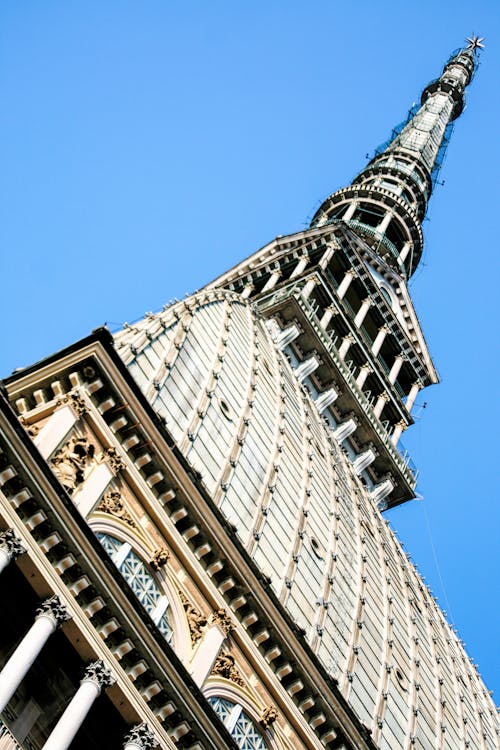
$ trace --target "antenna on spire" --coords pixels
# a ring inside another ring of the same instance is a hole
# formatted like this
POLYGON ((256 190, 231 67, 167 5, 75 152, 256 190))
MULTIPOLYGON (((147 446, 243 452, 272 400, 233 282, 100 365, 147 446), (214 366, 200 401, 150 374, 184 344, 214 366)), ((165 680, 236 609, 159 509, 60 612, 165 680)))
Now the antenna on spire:
POLYGON ((474 32, 471 37, 465 38, 468 43, 467 49, 471 50, 475 55, 479 50, 484 49, 484 43, 485 37, 479 38, 474 32))

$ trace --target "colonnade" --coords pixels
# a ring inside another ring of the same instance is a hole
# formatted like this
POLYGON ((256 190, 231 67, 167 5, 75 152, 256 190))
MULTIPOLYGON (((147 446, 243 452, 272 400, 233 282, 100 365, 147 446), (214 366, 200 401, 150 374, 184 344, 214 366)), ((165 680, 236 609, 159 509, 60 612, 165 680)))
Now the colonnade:
MULTIPOLYGON (((36 610, 33 623, 0 671, 0 713, 4 710, 52 634, 65 622, 71 619, 71 613, 56 594, 44 600, 36 610)), ((67 750, 87 716, 93 704, 102 691, 116 682, 111 670, 103 660, 99 659, 87 665, 82 679, 78 688, 44 744, 42 750, 67 750)), ((132 727, 124 739, 123 750, 149 750, 158 744, 154 735, 145 722, 132 727)), ((12 528, 0 533, 0 572, 14 559, 26 551, 12 528)))

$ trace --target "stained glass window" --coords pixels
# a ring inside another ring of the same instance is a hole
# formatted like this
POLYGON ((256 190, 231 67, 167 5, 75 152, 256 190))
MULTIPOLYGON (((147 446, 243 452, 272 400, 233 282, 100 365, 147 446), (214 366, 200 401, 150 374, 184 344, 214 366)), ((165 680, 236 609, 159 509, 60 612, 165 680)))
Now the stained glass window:
POLYGON ((269 746, 265 741, 259 729, 255 723, 244 711, 241 705, 215 695, 209 699, 212 706, 219 717, 221 719, 241 750, 268 750, 269 746))
POLYGON ((151 617, 168 642, 171 643, 173 636, 173 632, 168 611, 169 603, 167 598, 161 591, 154 577, 145 564, 133 551, 130 544, 122 542, 108 534, 98 533, 97 537, 145 609, 151 617))

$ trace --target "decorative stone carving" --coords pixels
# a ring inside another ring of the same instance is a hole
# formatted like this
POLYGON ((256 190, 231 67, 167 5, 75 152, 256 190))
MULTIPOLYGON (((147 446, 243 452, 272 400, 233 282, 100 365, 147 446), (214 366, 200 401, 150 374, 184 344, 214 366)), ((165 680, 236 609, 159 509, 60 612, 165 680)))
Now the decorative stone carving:
POLYGON ((84 481, 86 470, 90 466, 94 459, 95 447, 90 443, 86 437, 79 437, 74 435, 54 457, 51 462, 54 473, 70 495, 84 481))
POLYGON ((114 473, 116 474, 124 470, 125 464, 123 460, 119 454, 116 448, 112 447, 108 447, 103 452, 103 460, 106 461, 114 473))
POLYGON ((22 554, 26 553, 26 550, 18 537, 17 537, 13 528, 10 528, 5 531, 0 533, 0 547, 5 550, 11 559, 15 558, 22 554))
POLYGON ((170 553, 166 547, 161 547, 156 549, 153 555, 150 560, 150 564, 152 568, 156 571, 158 571, 165 566, 170 558, 170 553))
POLYGON ((211 624, 217 624, 222 629, 226 636, 234 629, 234 625, 229 615, 225 609, 221 608, 213 612, 211 619, 211 624))
POLYGON ((81 682, 92 682, 97 685, 99 691, 115 683, 116 680, 111 671, 102 660, 97 660, 87 666, 81 682))
POLYGON ((241 674, 235 665, 235 659, 230 653, 222 653, 217 657, 211 674, 216 674, 232 681, 240 686, 245 687, 245 682, 241 674))
POLYGON ((136 746, 142 750, 149 750, 152 748, 156 747, 157 743, 155 736, 146 723, 142 723, 133 727, 124 739, 124 748, 126 749, 129 744, 136 746))
POLYGON ((72 618, 66 607, 62 604, 58 596, 55 595, 45 600, 44 600, 36 610, 36 614, 35 619, 49 614, 56 622, 57 626, 72 618))
POLYGON ((132 516, 125 507, 120 493, 115 490, 110 490, 105 494, 95 510, 103 512, 118 518, 133 528, 135 528, 137 525, 132 516))
POLYGON ((202 636, 203 630, 207 624, 207 618, 196 608, 195 608, 182 591, 179 591, 179 595, 181 599, 183 606, 187 616, 190 633, 193 644, 197 642, 202 636))
POLYGON ((87 405, 81 395, 75 392, 71 392, 61 397, 56 401, 56 408, 65 405, 70 405, 75 413, 79 418, 85 414, 88 410, 87 405))
POLYGON ((277 709, 274 705, 270 705, 263 709, 260 719, 260 723, 262 727, 266 730, 277 720, 279 714, 277 709))
POLYGON ((20 417, 19 420, 30 437, 34 438, 38 434, 40 430, 40 426, 37 424, 29 424, 25 417, 20 417))

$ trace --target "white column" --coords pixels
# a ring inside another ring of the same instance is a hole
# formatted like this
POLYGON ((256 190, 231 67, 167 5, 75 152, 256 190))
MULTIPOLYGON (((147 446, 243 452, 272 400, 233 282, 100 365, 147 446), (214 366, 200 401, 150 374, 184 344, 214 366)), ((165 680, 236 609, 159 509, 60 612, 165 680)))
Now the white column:
POLYGON ((90 513, 104 492, 108 485, 114 477, 113 472, 107 463, 101 463, 94 467, 81 486, 75 492, 72 498, 80 513, 85 517, 90 513))
POLYGON ((337 290, 338 298, 342 299, 345 295, 355 275, 355 271, 353 269, 349 269, 346 273, 337 290))
POLYGON ((334 253, 334 248, 330 245, 325 251, 322 256, 319 262, 319 266, 321 269, 325 269, 332 257, 334 253))
POLYGON ((262 289, 261 293, 271 290, 275 286, 279 279, 282 271, 278 270, 273 271, 268 280, 262 289))
POLYGON ((343 422, 334 430, 333 435, 336 440, 340 443, 352 434, 356 430, 357 426, 357 422, 353 418, 349 418, 349 419, 343 422))
POLYGON ((336 312, 336 308, 332 304, 326 308, 324 313, 320 320, 320 326, 324 329, 326 329, 331 319, 336 312))
POLYGON ((291 274, 290 278, 294 278, 300 275, 305 269, 309 261, 309 258, 308 254, 303 254, 299 260, 296 267, 291 274))
POLYGON ((371 298, 366 298, 362 303, 354 319, 355 326, 359 328, 362 324, 371 305, 371 298))
POLYGON ((342 218, 342 220, 346 221, 350 220, 353 216, 358 206, 357 202, 352 202, 348 207, 346 212, 342 218))
POLYGON ((302 290, 302 297, 307 300, 311 294, 315 286, 316 286, 317 280, 315 277, 310 277, 307 281, 302 290))
POLYGON ((391 479, 392 478, 388 478, 376 485, 372 491, 370 492, 370 496, 380 510, 385 510, 387 507, 387 503, 386 499, 389 494, 393 491, 394 485, 391 479))
POLYGON ((68 405, 56 410, 55 410, 36 436, 34 442, 44 459, 48 459, 64 439, 77 421, 77 417, 72 408, 68 405))
POLYGON ((373 448, 369 448, 362 453, 357 455, 353 462, 353 467, 356 474, 358 475, 371 464, 375 460, 376 456, 375 450, 373 448))
POLYGON ((393 433, 391 437, 391 443, 395 446, 396 446, 400 438, 402 433, 405 429, 407 424, 403 421, 399 421, 395 426, 393 433))
POLYGON ((318 409, 319 413, 321 413, 338 398, 338 393, 335 388, 332 387, 318 395, 315 401, 316 408, 318 409))
POLYGON ((344 337, 338 351, 340 359, 344 360, 350 347, 354 341, 353 335, 348 334, 348 335, 344 337))
POLYGON ((383 410, 385 406, 389 399, 388 393, 383 392, 378 398, 373 411, 376 417, 380 419, 383 410))
POLYGON ((404 262, 408 255, 410 251, 411 247, 411 242, 407 241, 403 246, 403 247, 400 252, 398 257, 400 261, 404 263, 404 262))
POLYGON ((383 325, 379 330, 375 339, 372 346, 371 350, 375 357, 377 356, 381 348, 386 336, 389 331, 388 325, 383 325))
POLYGON ((413 384, 411 388, 405 404, 406 409, 409 414, 412 409, 420 389, 423 385, 418 381, 413 384))
POLYGON ((300 332, 299 328, 294 324, 280 331, 276 334, 275 339, 276 346, 281 350, 285 348, 294 340, 299 336, 300 332))
POLYGON ((247 299, 251 295, 254 288, 254 284, 248 283, 244 288, 241 294, 242 299, 247 299))
POLYGON ((388 211, 380 223, 376 228, 376 231, 380 233, 384 233, 386 230, 393 216, 392 212, 388 211))
POLYGON ((15 692, 51 634, 55 631, 59 624, 71 618, 69 614, 56 595, 43 602, 37 610, 34 623, 7 662, 0 673, 0 712, 2 712, 15 692))
POLYGON ((157 741, 154 734, 146 723, 142 723, 133 727, 125 737, 124 740, 123 750, 149 750, 157 746, 157 741))
POLYGON ((394 384, 398 376, 401 369, 402 365, 405 360, 405 357, 401 355, 397 355, 395 359, 388 376, 390 383, 394 384))
POLYGON ((214 664, 219 654, 220 649, 225 639, 233 628, 233 624, 225 610, 221 609, 213 613, 210 625, 203 635, 192 660, 191 667, 191 675, 196 684, 201 687, 212 670, 214 664))
POLYGON ((67 750, 88 713, 92 705, 102 689, 110 685, 115 681, 108 669, 102 661, 96 661, 88 666, 78 690, 56 725, 43 747, 43 750, 67 750))
POLYGON ((10 528, 5 531, 0 533, 0 572, 9 564, 11 560, 26 552, 26 550, 23 546, 19 538, 15 534, 14 529, 10 528))
POLYGON ((301 382, 319 367, 319 361, 316 356, 312 356, 300 363, 294 370, 297 379, 301 382))
POLYGON ((362 389, 368 377, 373 371, 371 367, 367 364, 361 365, 361 367, 357 377, 356 382, 359 388, 362 389))

